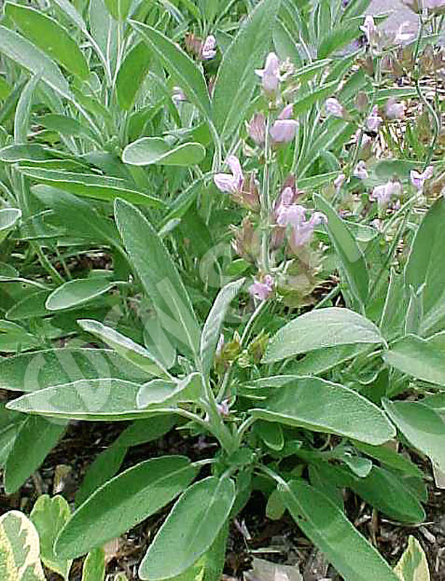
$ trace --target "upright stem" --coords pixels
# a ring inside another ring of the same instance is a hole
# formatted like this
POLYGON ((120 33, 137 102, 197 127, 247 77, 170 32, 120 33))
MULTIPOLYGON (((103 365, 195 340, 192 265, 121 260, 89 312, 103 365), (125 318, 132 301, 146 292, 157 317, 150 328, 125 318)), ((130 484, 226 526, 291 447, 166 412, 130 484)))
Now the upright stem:
POLYGON ((264 273, 268 273, 270 269, 269 250, 270 215, 270 166, 271 162, 270 139, 270 111, 267 116, 265 138, 265 161, 263 175, 263 182, 261 192, 261 228, 262 232, 261 245, 261 262, 264 273))

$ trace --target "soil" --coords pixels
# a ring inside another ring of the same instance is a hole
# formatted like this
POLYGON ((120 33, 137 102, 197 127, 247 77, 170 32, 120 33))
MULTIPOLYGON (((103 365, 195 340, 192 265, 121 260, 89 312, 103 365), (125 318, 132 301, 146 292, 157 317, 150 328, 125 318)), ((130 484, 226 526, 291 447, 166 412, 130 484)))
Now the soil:
MULTIPOLYGON (((243 573, 249 570, 251 561, 255 557, 282 564, 298 565, 305 581, 340 581, 338 577, 321 555, 304 536, 288 515, 277 521, 268 520, 265 515, 265 498, 259 493, 254 493, 249 502, 231 528, 228 545, 224 577, 225 581, 243 580, 243 573)), ((39 495, 43 493, 54 494, 58 492, 71 502, 87 468, 98 454, 114 441, 126 424, 122 423, 114 424, 72 422, 64 438, 46 459, 39 471, 25 483, 19 492, 8 497, 0 486, 0 514, 12 509, 18 509, 28 513, 39 495), (66 474, 62 479, 58 477, 60 473, 66 474)), ((422 545, 428 557, 432 581, 445 581, 445 493, 433 487, 433 476, 429 480, 429 501, 426 507, 427 521, 419 526, 405 526, 385 519, 352 494, 348 495, 345 503, 349 517, 364 535, 372 542, 391 564, 396 563, 406 547, 409 535, 414 535, 422 545)), ((106 549, 108 561, 107 572, 111 581, 115 573, 123 571, 130 581, 137 579, 137 569, 150 542, 168 511, 168 506, 163 512, 148 519, 115 542, 109 543, 106 549)), ((194 460, 209 454, 209 448, 203 450, 203 442, 197 438, 185 439, 173 430, 157 442, 131 448, 127 454, 123 468, 131 466, 142 460, 164 454, 185 454, 194 460)), ((79 559, 72 567, 70 581, 80 581, 82 564, 79 559)), ((48 581, 59 581, 60 577, 47 571, 48 581)))

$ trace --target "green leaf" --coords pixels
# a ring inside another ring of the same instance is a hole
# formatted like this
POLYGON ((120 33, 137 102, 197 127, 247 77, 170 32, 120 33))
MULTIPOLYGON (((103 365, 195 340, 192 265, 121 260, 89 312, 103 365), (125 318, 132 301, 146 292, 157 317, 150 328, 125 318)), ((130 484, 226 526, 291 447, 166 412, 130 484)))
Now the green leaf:
POLYGON ((57 573, 67 580, 72 562, 71 560, 61 559, 57 557, 54 551, 54 545, 56 538, 60 531, 69 519, 71 515, 71 511, 68 502, 61 496, 56 496, 51 498, 47 495, 41 495, 37 500, 31 512, 30 517, 38 532, 40 541, 40 553, 41 559, 45 566, 51 570, 57 573))
POLYGON ((339 82, 338 80, 325 84, 320 86, 319 88, 312 91, 307 95, 297 100, 293 105, 293 113, 295 117, 301 116, 309 110, 311 109, 311 107, 320 101, 324 100, 335 92, 338 86, 339 82))
POLYGON ((82 572, 82 581, 104 581, 105 577, 105 552, 103 548, 97 548, 88 554, 84 562, 82 572))
POLYGON ((82 329, 96 336, 109 346, 113 348, 120 356, 141 369, 149 375, 153 375, 157 377, 168 376, 168 374, 161 363, 157 361, 156 357, 152 355, 149 351, 114 329, 94 320, 79 320, 78 323, 82 329))
POLYGON ((154 581, 172 578, 186 571, 212 545, 228 518, 236 497, 236 491, 233 481, 226 477, 220 478, 213 476, 200 481, 196 483, 185 491, 175 505, 152 542, 139 568, 139 575, 142 580, 154 581))
POLYGON ((315 200, 317 208, 325 214, 328 220, 327 228, 333 245, 339 258, 352 292, 357 300, 363 305, 365 304, 368 296, 369 282, 368 270, 364 256, 357 243, 356 239, 348 228, 344 220, 341 219, 335 209, 319 195, 315 195, 315 200))
POLYGON ((376 344, 384 342, 378 329, 373 323, 364 317, 348 309, 333 307, 311 311, 298 317, 279 330, 269 343, 262 363, 269 363, 318 349, 341 345, 362 344, 376 344))
POLYGON ((0 517, 0 571, 4 581, 45 581, 45 576, 39 558, 39 536, 32 522, 22 513, 18 511, 8 511, 0 517))
POLYGON ((169 503, 179 494, 188 487, 197 474, 197 470, 185 456, 164 456, 140 463, 112 479, 92 494, 74 513, 57 538, 55 549, 58 556, 65 558, 75 558, 96 547, 100 546, 127 531, 169 503))
POLYGON ((186 167, 199 164, 205 158, 206 152, 205 148, 198 143, 186 143, 175 146, 169 145, 164 139, 156 137, 144 137, 128 145, 124 150, 122 156, 123 162, 130 165, 141 166, 152 165, 175 166, 182 166, 186 167))
POLYGON ((124 21, 127 17, 133 0, 104 0, 107 8, 109 12, 115 20, 120 21, 124 21))
POLYGON ((15 32, 3 26, 0 26, 0 52, 18 64, 34 74, 41 74, 41 79, 62 96, 71 99, 71 93, 67 81, 55 63, 43 52, 27 40, 15 32))
POLYGON ((119 69, 116 80, 116 87, 115 87, 118 103, 121 109, 128 111, 132 109, 138 92, 148 72, 150 65, 150 60, 151 54, 147 46, 144 42, 139 42, 128 52, 119 69))
POLYGON ((339 508, 321 492, 301 480, 294 480, 278 485, 283 500, 292 516, 301 529, 315 545, 319 548, 345 581, 388 581, 396 581, 397 577, 376 550, 354 527, 339 508))
POLYGON ((373 446, 359 442, 354 442, 355 447, 362 452, 377 460, 382 464, 401 471, 411 476, 419 478, 423 478, 423 472, 411 461, 403 455, 392 450, 386 446, 373 446))
POLYGON ((0 210, 0 243, 4 240, 10 231, 15 227, 17 223, 20 219, 22 215, 22 211, 20 209, 12 208, 5 208, 0 210))
POLYGON ((255 69, 262 65, 271 43, 275 20, 282 0, 263 0, 252 11, 240 27, 239 31, 225 53, 216 78, 213 94, 213 117, 215 125, 222 139, 230 136, 237 128, 244 118, 250 105, 252 95, 258 82, 258 78, 255 73, 255 69))
POLYGON ((301 377, 280 387, 260 407, 249 410, 253 417, 273 422, 277 422, 293 426, 301 427, 318 432, 336 434, 374 445, 382 444, 395 436, 395 430, 384 414, 378 407, 356 392, 339 384, 330 382, 316 377, 301 377))
POLYGON ((16 144, 25 143, 27 142, 28 131, 30 124, 30 115, 33 102, 33 98, 36 87, 40 79, 40 75, 35 75, 27 83, 21 94, 17 104, 14 122, 14 140, 16 144))
POLYGON ((232 301, 236 297, 244 283, 245 279, 240 280, 229 283, 219 292, 209 313, 202 331, 200 345, 200 355, 204 374, 209 374, 225 317, 232 301))
POLYGON ((175 338, 192 352, 196 356, 199 346, 200 329, 189 297, 173 261, 162 241, 153 227, 138 209, 121 200, 117 200, 115 206, 115 214, 118 228, 133 267, 141 281, 145 291, 152 302, 162 326, 171 336, 172 332, 175 338), (149 262, 146 256, 150 256, 149 262))
POLYGON ((386 411, 397 427, 410 443, 414 447, 428 456, 437 465, 440 470, 445 470, 445 449, 443 445, 445 434, 445 423, 438 413, 431 408, 421 403, 409 401, 398 401, 392 402, 384 399, 383 404, 386 411))
POLYGON ((46 302, 46 308, 50 311, 56 311, 70 308, 90 302, 98 297, 111 290, 116 284, 103 277, 91 277, 93 278, 72 280, 65 283, 52 292, 49 296, 46 302))
POLYGON ((386 363, 409 375, 413 376, 419 379, 443 386, 445 386, 445 355, 443 350, 436 347, 426 340, 414 335, 407 335, 392 345, 389 351, 385 351, 384 358, 386 363))
POLYGON ((91 136, 89 129, 73 118, 65 115, 55 114, 50 113, 39 117, 38 119, 38 123, 50 131, 54 131, 60 133, 61 135, 84 136, 91 136))
POLYGON ((11 494, 17 491, 32 474, 36 470, 40 467, 46 456, 57 443, 65 430, 66 424, 55 423, 38 416, 29 416, 22 425, 18 433, 6 462, 4 473, 4 486, 7 494, 11 494))
POLYGON ((349 23, 340 25, 331 30, 322 38, 318 48, 318 58, 323 59, 349 44, 362 34, 360 30, 358 22, 351 22, 349 23))
POLYGON ((34 392, 48 387, 65 384, 83 379, 98 379, 102 377, 142 381, 146 380, 146 375, 133 365, 127 362, 111 350, 88 348, 57 348, 33 352, 0 359, 0 389, 15 391, 34 392))
POLYGON ((427 558, 420 544, 414 536, 410 536, 408 540, 408 546, 394 569, 394 571, 400 580, 401 581, 430 581, 430 577, 427 558))
POLYGON ((95 198, 107 201, 111 201, 119 197, 136 204, 161 208, 165 207, 165 203, 159 199, 144 193, 129 188, 127 183, 124 179, 101 176, 95 174, 85 174, 70 172, 63 172, 51 170, 27 167, 20 167, 20 172, 38 182, 54 186, 71 193, 89 198, 95 198))
POLYGON ((12 19, 15 24, 19 27, 24 36, 67 70, 82 80, 88 79, 90 73, 87 61, 75 40, 71 36, 67 30, 55 20, 47 16, 41 11, 30 7, 7 2, 4 9, 6 15, 12 19))
POLYGON ((111 378, 101 378, 103 379, 80 380, 70 383, 47 388, 23 396, 8 403, 8 409, 13 409, 25 413, 42 415, 55 418, 75 419, 105 421, 110 420, 114 421, 135 419, 149 415, 147 411, 138 409, 136 399, 141 385, 123 380, 111 378))
POLYGON ((144 409, 154 405, 162 404, 162 408, 173 408, 177 403, 192 402, 197 402, 202 392, 202 378, 200 374, 196 373, 192 373, 183 379, 177 382, 158 379, 152 380, 141 387, 137 395, 137 407, 144 409))
POLYGON ((412 287, 415 293, 422 291, 423 313, 424 318, 422 326, 422 334, 427 333, 445 314, 445 265, 442 252, 445 242, 445 230, 443 226, 445 219, 445 199, 439 198, 429 210, 417 231, 405 269, 405 284, 407 288, 412 287))
POLYGON ((130 20, 130 24, 146 43, 162 64, 169 72, 172 76, 175 83, 180 86, 190 100, 204 115, 209 121, 211 108, 209 94, 204 76, 192 59, 176 44, 160 32, 151 27, 136 21, 130 20))
POLYGON ((385 469, 373 465, 372 472, 365 478, 361 478, 355 479, 351 487, 359 495, 372 506, 376 508, 392 519, 406 523, 421 523, 426 519, 426 514, 414 493, 402 482, 399 474, 395 474, 385 469))

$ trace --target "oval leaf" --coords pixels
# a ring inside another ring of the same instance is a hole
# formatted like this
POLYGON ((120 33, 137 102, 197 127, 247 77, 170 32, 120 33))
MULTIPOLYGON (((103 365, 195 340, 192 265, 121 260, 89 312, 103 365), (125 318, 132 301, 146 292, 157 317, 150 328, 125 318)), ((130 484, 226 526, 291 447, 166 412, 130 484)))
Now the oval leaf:
POLYGON ((266 364, 299 354, 319 349, 341 345, 356 344, 375 344, 384 342, 378 329, 373 323, 364 317, 348 309, 333 307, 319 310, 314 310, 295 319, 279 330, 269 343, 263 360, 266 364))
POLYGON ((88 279, 71 280, 63 284, 50 294, 45 304, 46 308, 50 311, 56 311, 70 308, 81 305, 93 300, 112 289, 115 283, 111 282, 104 278, 92 278, 88 279))
POLYGON ((119 536, 162 508, 188 487, 197 474, 197 470, 185 456, 164 456, 143 462, 125 471, 108 482, 91 495, 76 511, 60 533, 56 541, 55 550, 59 557, 68 558, 75 558, 96 547, 100 547, 108 541, 119 536))
POLYGON ((397 581, 397 577, 376 550, 354 527, 339 508, 320 491, 301 480, 295 480, 288 483, 279 484, 279 490, 287 508, 300 528, 317 547, 321 550, 345 581, 388 581, 397 581))
POLYGON ((338 384, 314 377, 301 377, 276 390, 274 394, 259 408, 254 409, 250 412, 254 417, 266 420, 309 429, 317 432, 332 433, 375 445, 382 444, 395 436, 395 429, 380 409, 364 397, 350 389, 338 384))
POLYGON ((122 160, 127 164, 139 166, 153 165, 181 166, 185 167, 198 164, 204 159, 206 152, 205 148, 198 143, 187 143, 172 147, 164 139, 153 137, 144 137, 128 145, 124 150, 122 156, 122 160))
POLYGON ((18 511, 10 511, 0 517, 0 570, 5 581, 45 581, 45 576, 39 558, 39 536, 32 522, 22 513, 18 511))
POLYGON ((151 544, 140 566, 139 575, 142 580, 154 581, 172 578, 184 572, 198 560, 213 543, 229 516, 236 497, 236 491, 233 481, 228 478, 209 477, 196 483, 185 491, 175 505, 151 544))

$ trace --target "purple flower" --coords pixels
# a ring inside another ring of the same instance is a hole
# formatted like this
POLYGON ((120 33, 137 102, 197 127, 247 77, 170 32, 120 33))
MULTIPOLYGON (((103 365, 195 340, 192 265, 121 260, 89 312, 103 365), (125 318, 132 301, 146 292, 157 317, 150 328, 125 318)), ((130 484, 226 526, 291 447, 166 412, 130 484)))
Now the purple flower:
POLYGON ((262 145, 265 143, 266 123, 264 115, 261 113, 256 113, 253 117, 248 125, 248 134, 257 145, 262 145))
POLYGON ((391 98, 387 101, 385 109, 385 113, 388 118, 392 120, 398 119, 402 119, 404 115, 405 111, 405 106, 403 102, 398 103, 395 98, 391 98))
POLYGON ((293 109, 293 105, 291 104, 285 107, 279 116, 278 120, 276 120, 270 130, 270 134, 272 139, 275 144, 288 143, 294 139, 298 125, 298 121, 290 119, 293 109))
POLYGON ((216 53, 216 43, 217 45, 216 38, 212 35, 207 37, 202 45, 201 52, 201 58, 204 60, 209 60, 215 57, 216 53))
POLYGON ((410 176, 411 182, 416 189, 420 192, 422 192, 424 188, 424 185, 426 181, 432 178, 434 170, 433 166, 428 166, 423 173, 413 170, 410 172, 410 176))
POLYGON ((259 69, 255 71, 258 76, 262 78, 262 83, 263 89, 266 94, 270 96, 275 96, 278 91, 281 80, 280 73, 280 61, 275 53, 271 52, 267 57, 264 69, 259 69))
POLYGON ((400 182, 390 180, 386 183, 375 187, 370 195, 370 199, 377 202, 380 207, 386 207, 390 202, 392 197, 399 197, 402 192, 402 187, 400 182))
POLYGON ((340 102, 335 98, 328 98, 325 103, 325 106, 327 113, 335 117, 342 118, 344 117, 344 109, 340 102))
POLYGON ((369 175, 366 164, 364 161, 360 161, 354 170, 353 175, 359 179, 363 180, 368 179, 369 175))
POLYGON ((378 114, 378 107, 374 106, 372 111, 370 115, 368 117, 366 121, 366 125, 368 130, 370 131, 377 132, 379 128, 382 121, 382 119, 378 114))
POLYGON ((237 157, 233 155, 228 157, 226 162, 231 171, 231 174, 225 174, 221 173, 214 176, 214 180, 215 184, 220 191, 234 194, 242 191, 244 180, 243 172, 239 161, 237 157))
POLYGON ((274 284, 273 279, 271 275, 265 275, 262 282, 255 279, 253 284, 249 288, 249 292, 252 297, 260 301, 266 300, 270 297, 273 292, 274 288, 274 284))

